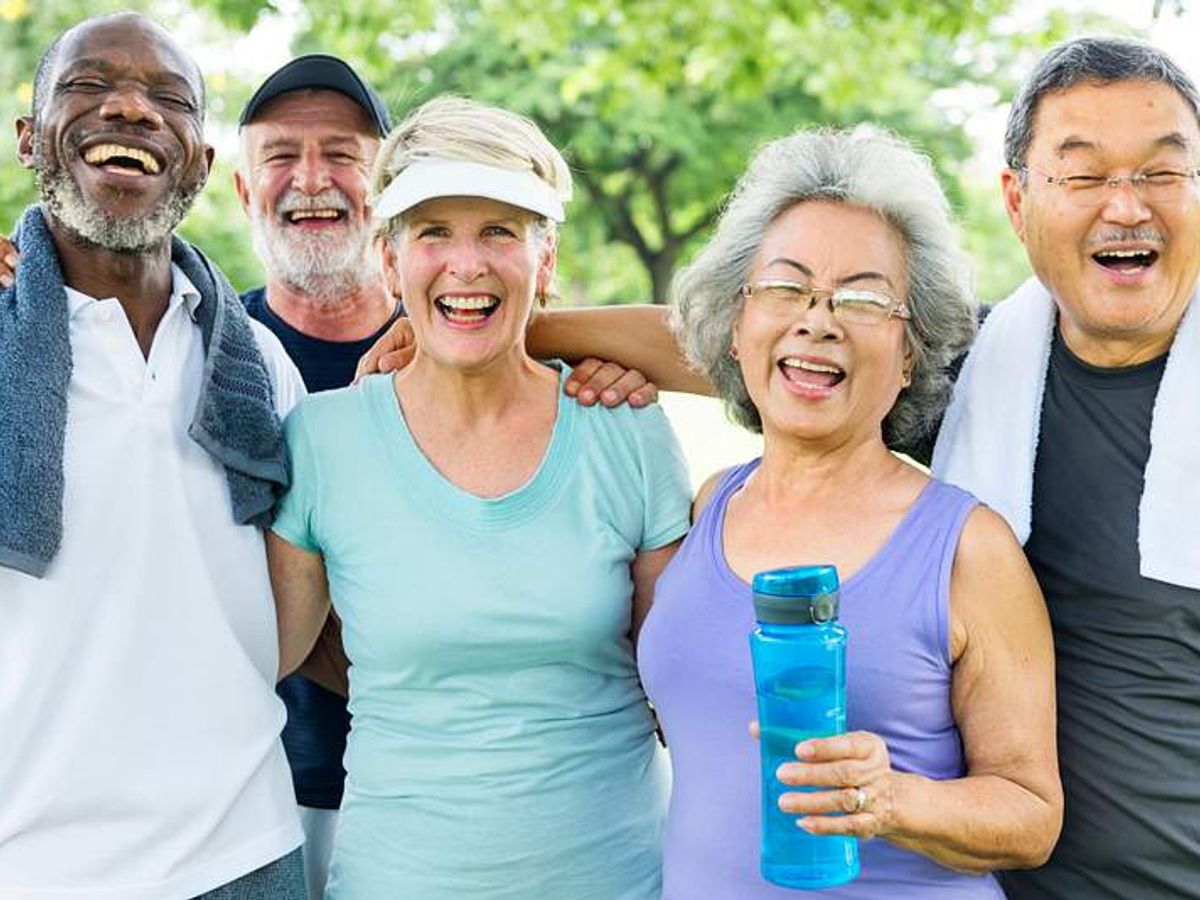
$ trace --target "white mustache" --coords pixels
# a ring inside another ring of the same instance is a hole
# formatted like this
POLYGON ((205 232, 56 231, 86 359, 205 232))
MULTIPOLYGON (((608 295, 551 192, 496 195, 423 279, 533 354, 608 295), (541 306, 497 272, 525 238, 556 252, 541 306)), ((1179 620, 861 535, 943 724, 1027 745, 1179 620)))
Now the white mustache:
POLYGON ((276 205, 276 213, 281 217, 293 212, 317 209, 332 209, 343 212, 349 212, 351 205, 347 196, 339 189, 335 187, 330 187, 315 195, 305 194, 293 188, 288 190, 278 201, 276 205))

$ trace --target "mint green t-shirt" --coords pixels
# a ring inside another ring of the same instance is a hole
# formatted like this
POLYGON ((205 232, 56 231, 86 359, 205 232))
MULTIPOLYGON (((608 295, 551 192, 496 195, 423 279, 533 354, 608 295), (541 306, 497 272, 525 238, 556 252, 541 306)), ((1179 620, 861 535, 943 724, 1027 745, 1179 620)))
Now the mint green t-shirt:
POLYGON ((660 839, 670 779, 629 643, 633 557, 681 538, 689 523, 689 485, 677 443, 660 408, 584 408, 561 395, 551 442, 538 470, 526 485, 500 498, 482 499, 454 487, 429 462, 409 434, 389 376, 376 376, 348 389, 309 396, 285 423, 294 479, 273 527, 288 542, 323 555, 350 665, 351 730, 346 758, 348 777, 333 857, 328 900, 487 898, 491 900, 653 900, 660 892, 660 839))

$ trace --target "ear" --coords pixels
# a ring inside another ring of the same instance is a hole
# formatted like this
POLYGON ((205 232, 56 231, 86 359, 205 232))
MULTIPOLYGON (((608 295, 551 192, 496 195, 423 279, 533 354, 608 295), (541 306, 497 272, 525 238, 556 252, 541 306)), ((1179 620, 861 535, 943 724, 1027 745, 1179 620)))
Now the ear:
POLYGON ((557 253, 557 233, 550 233, 539 252, 538 266, 535 292, 537 296, 544 296, 549 293, 550 289, 554 282, 554 276, 556 271, 557 253))
POLYGON ((906 335, 904 352, 902 356, 902 364, 901 371, 902 383, 904 387, 910 386, 915 365, 914 356, 911 344, 906 335))
POLYGON ((204 147, 204 154, 206 173, 206 180, 211 171, 215 158, 215 150, 211 145, 205 144, 204 147))
POLYGON ((380 252, 381 266, 387 288, 390 294, 396 298, 402 298, 402 290, 399 272, 399 260, 397 251, 387 236, 377 238, 377 245, 380 252))
POLYGON ((250 197, 249 190, 242 172, 240 166, 234 170, 233 177, 235 191, 243 209, 246 214, 250 216, 250 197))
POLYGON ((1022 204, 1024 197, 1024 191, 1019 174, 1011 168, 1006 168, 1001 174, 1001 188, 1005 209, 1012 227, 1018 239, 1024 242, 1024 224, 1022 210, 1022 204))
POLYGON ((33 151, 35 128, 32 118, 28 116, 21 116, 16 119, 15 124, 17 139, 17 153, 20 164, 26 168, 33 168, 33 151))

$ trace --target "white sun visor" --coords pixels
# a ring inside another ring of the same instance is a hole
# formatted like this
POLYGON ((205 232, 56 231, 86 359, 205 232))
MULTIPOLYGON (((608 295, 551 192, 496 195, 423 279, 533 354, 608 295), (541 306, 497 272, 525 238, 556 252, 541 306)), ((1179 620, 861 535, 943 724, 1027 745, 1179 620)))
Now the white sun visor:
POLYGON ((531 171, 514 170, 475 162, 431 159, 416 162, 404 169, 371 203, 375 218, 387 220, 427 200, 444 197, 481 197, 501 201, 533 212, 557 222, 564 221, 564 209, 562 200, 554 189, 531 171))

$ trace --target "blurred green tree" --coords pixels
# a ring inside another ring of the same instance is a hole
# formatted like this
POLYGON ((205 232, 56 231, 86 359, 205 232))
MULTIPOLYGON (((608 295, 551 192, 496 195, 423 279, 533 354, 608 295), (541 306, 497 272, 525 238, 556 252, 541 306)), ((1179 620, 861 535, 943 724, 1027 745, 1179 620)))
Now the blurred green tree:
MULTIPOLYGON (((1033 26, 1013 13, 1014 0, 699 0, 691 5, 670 0, 376 0, 368 4, 323 0, 185 0, 175 6, 154 5, 154 15, 194 45, 228 45, 266 16, 294 20, 293 52, 328 51, 355 61, 399 114, 440 92, 452 91, 526 113, 538 121, 571 162, 578 189, 560 254, 560 287, 570 302, 664 301, 671 274, 705 236, 748 156, 763 142, 814 122, 839 126, 870 120, 911 138, 933 158, 978 259, 982 260, 980 295, 995 300, 1026 274, 1020 248, 1008 234, 992 175, 987 190, 973 185, 969 164, 974 153, 969 109, 993 110, 1048 42, 1084 25, 1055 13, 1033 26)), ((88 15, 118 8, 151 8, 149 0, 0 0, 0 77, 17 91, 0 92, 0 111, 11 119, 27 110, 36 58, 57 32, 88 15)), ((222 161, 182 231, 203 246, 243 288, 262 278, 230 180, 229 161, 222 161)), ((0 224, 11 221, 34 196, 32 180, 14 161, 9 142, 0 144, 0 224)), ((210 70, 210 130, 228 130, 253 86, 210 70)))
MULTIPOLYGON (((459 93, 526 113, 535 119, 569 158, 579 188, 559 257, 563 291, 571 302, 665 301, 671 275, 709 231, 734 181, 757 145, 805 125, 875 122, 910 137, 934 159, 956 209, 980 228, 968 237, 975 246, 1008 241, 1006 252, 986 255, 1017 260, 1015 270, 991 266, 984 296, 999 296, 1028 272, 1002 218, 973 211, 972 204, 997 199, 964 187, 963 171, 974 150, 966 119, 953 99, 970 95, 985 108, 1007 96, 1032 59, 1072 24, 1054 15, 1032 27, 1012 14, 1014 0, 706 0, 688 5, 672 0, 388 0, 355 6, 336 0, 305 0, 295 51, 332 50, 357 60, 398 113, 441 92, 459 93)), ((197 0, 221 12, 229 0, 197 0)))

